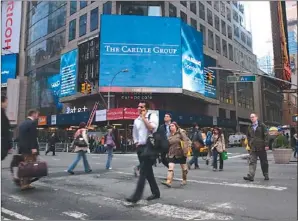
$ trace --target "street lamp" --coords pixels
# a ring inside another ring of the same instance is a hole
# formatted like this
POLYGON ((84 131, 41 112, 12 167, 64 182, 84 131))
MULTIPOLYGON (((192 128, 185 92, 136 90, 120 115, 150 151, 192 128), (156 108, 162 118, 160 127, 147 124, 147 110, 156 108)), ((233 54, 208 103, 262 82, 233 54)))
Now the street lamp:
POLYGON ((111 87, 113 83, 114 80, 119 73, 122 73, 130 71, 128 69, 124 69, 120 71, 115 74, 112 79, 109 85, 108 96, 108 111, 110 108, 110 97, 111 87))

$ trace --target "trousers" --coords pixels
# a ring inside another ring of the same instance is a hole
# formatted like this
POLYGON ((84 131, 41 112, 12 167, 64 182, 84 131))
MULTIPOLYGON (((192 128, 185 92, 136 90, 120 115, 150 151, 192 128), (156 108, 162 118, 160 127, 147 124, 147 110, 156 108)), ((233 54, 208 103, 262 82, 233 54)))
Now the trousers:
POLYGON ((250 152, 249 167, 249 175, 253 178, 255 175, 256 170, 257 166, 257 160, 259 156, 262 171, 264 176, 267 175, 268 175, 269 166, 267 158, 267 153, 264 149, 264 151, 252 151, 250 152))

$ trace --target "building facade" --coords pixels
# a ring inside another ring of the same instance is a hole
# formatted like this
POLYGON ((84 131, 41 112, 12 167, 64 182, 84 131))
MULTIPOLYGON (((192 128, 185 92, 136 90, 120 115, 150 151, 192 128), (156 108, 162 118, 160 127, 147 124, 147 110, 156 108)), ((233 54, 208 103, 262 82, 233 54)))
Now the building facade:
MULTIPOLYGON (((180 17, 185 22, 192 26, 203 34, 204 48, 204 54, 217 61, 213 66, 256 73, 257 69, 256 57, 252 51, 252 35, 244 28, 244 6, 234 1, 182 1, 178 2, 158 1, 149 2, 95 1, 51 1, 23 2, 24 21, 23 28, 23 49, 25 53, 25 61, 23 65, 23 75, 27 77, 28 90, 22 92, 23 96, 27 96, 26 109, 33 108, 39 108, 43 115, 60 114, 50 97, 48 89, 48 78, 60 73, 60 58, 63 53, 79 48, 79 59, 78 84, 87 79, 98 85, 98 69, 100 18, 100 14, 111 14, 180 17)), ((227 83, 227 76, 234 74, 225 70, 217 71, 217 90, 219 105, 209 103, 205 109, 205 115, 216 116, 225 119, 233 120, 238 122, 237 129, 242 125, 244 130, 248 123, 250 112, 255 111, 255 104, 259 102, 259 98, 253 96, 253 90, 258 87, 257 83, 245 83, 233 84, 227 83)), ((67 100, 63 102, 71 102, 71 98, 67 100)), ((202 102, 200 106, 206 106, 202 102)), ((96 85, 93 89, 97 91, 96 85)))

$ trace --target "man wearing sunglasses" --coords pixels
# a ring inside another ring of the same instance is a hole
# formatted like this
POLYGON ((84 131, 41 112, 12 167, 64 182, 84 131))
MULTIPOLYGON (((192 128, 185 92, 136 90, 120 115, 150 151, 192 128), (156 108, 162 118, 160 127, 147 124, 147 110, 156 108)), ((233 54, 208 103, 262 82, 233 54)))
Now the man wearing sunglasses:
POLYGON ((138 170, 140 174, 136 189, 134 193, 131 197, 126 199, 129 202, 135 203, 141 199, 144 190, 146 178, 148 180, 152 194, 152 195, 147 198, 147 200, 152 200, 160 198, 160 192, 154 176, 153 170, 152 166, 156 163, 156 158, 154 159, 150 157, 145 157, 146 148, 148 148, 148 139, 149 135, 155 133, 158 127, 158 118, 155 113, 148 114, 149 104, 145 101, 140 101, 138 107, 139 117, 134 120, 133 132, 133 136, 134 144, 136 145, 138 157, 140 164, 138 167, 138 170))

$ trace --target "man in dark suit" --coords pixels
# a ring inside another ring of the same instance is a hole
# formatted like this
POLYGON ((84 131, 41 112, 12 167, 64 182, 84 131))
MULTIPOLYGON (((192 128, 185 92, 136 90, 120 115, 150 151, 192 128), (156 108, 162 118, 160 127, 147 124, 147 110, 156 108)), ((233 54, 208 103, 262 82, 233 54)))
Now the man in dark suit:
POLYGON ((164 124, 161 125, 158 130, 160 133, 160 134, 164 135, 163 140, 164 140, 161 153, 160 156, 160 160, 163 164, 165 166, 168 168, 169 167, 168 164, 167 156, 168 152, 168 138, 170 135, 170 126, 172 119, 172 115, 170 113, 166 113, 164 117, 164 124))
POLYGON ((252 123, 248 128, 247 136, 248 142, 248 144, 251 149, 250 154, 249 171, 248 175, 243 180, 254 181, 255 171, 256 173, 257 160, 259 157, 260 161, 261 167, 265 180, 269 180, 268 169, 269 167, 267 157, 267 152, 266 152, 269 148, 268 142, 267 129, 265 125, 266 124, 264 124, 258 120, 258 118, 257 114, 253 113, 250 116, 250 118, 252 123))
MULTIPOLYGON (((19 154, 23 155, 24 162, 35 162, 37 156, 39 152, 39 147, 37 139, 38 134, 37 133, 37 129, 39 113, 37 110, 29 110, 27 119, 20 124, 19 129, 19 154)), ((31 181, 30 183, 31 178, 20 178, 21 189, 24 190, 34 188, 30 185, 31 181)))
POLYGON ((11 149, 12 145, 12 143, 10 131, 10 125, 9 120, 5 112, 8 104, 7 97, 5 96, 1 96, 1 161, 5 159, 8 154, 9 149, 11 149))

